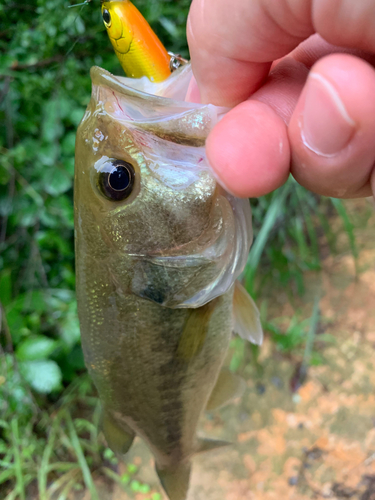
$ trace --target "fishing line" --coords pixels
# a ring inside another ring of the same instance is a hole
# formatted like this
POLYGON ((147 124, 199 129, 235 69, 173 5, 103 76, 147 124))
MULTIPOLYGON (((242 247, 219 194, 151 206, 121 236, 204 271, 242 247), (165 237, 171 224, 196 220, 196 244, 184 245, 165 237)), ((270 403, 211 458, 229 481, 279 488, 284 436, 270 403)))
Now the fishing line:
POLYGON ((85 0, 84 2, 77 4, 70 5, 65 8, 71 8, 75 7, 82 6, 89 4, 92 0, 85 0))
MULTIPOLYGON (((69 5, 65 8, 81 7, 81 8, 77 14, 76 18, 74 19, 73 24, 75 24, 83 9, 85 5, 88 5, 93 0, 85 0, 84 2, 77 4, 69 5)), ((80 39, 82 37, 78 36, 76 40, 73 44, 71 48, 67 51, 64 57, 64 61, 68 56, 73 50, 76 45, 80 39)))

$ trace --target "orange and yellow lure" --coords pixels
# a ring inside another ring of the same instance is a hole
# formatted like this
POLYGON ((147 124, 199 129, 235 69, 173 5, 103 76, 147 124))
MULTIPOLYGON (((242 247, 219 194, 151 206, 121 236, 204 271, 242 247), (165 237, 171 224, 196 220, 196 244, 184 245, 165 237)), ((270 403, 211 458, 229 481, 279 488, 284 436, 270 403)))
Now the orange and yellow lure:
POLYGON ((170 76, 171 72, 170 62, 171 58, 167 51, 142 15, 134 5, 128 0, 103 1, 101 9, 103 20, 109 37, 118 58, 127 76, 137 78, 147 76, 152 82, 160 82, 166 79, 170 76))

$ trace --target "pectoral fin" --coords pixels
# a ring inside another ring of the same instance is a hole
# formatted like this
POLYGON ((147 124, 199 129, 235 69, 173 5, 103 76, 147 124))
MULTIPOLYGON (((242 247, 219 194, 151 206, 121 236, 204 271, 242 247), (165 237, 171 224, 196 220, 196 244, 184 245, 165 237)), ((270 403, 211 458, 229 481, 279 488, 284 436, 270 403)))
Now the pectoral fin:
POLYGON ((174 468, 160 469, 156 466, 155 468, 161 483, 166 493, 170 500, 186 500, 189 486, 190 475, 191 471, 191 466, 190 462, 185 462, 181 464, 174 468))
POLYGON ((121 427, 106 410, 105 412, 104 410, 102 418, 102 429, 108 445, 112 450, 115 453, 119 455, 123 455, 127 453, 131 446, 134 440, 135 434, 127 425, 122 423, 121 427))
POLYGON ((181 336, 177 351, 178 357, 187 361, 195 357, 201 350, 204 344, 211 316, 215 308, 216 300, 214 300, 197 309, 191 309, 190 313, 181 336))
POLYGON ((236 280, 235 286, 233 303, 234 309, 234 317, 235 321, 234 332, 241 336, 244 339, 261 346, 263 339, 263 332, 261 324, 259 311, 255 303, 244 287, 236 280))
POLYGON ((231 372, 225 368, 220 372, 218 379, 207 404, 206 410, 210 411, 221 407, 225 405, 234 399, 241 396, 244 392, 246 386, 244 380, 231 372))

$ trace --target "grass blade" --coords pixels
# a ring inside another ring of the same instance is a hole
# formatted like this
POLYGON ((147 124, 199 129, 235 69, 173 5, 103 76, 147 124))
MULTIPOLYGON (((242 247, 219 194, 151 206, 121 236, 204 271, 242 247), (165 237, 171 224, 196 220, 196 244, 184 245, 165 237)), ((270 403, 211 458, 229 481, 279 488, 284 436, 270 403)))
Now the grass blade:
POLYGON ((11 479, 14 475, 15 474, 14 469, 13 467, 12 467, 5 470, 0 473, 0 485, 11 479))
POLYGON ((71 418, 69 414, 67 416, 67 422, 69 434, 72 446, 76 454, 80 467, 82 471, 84 481, 86 486, 89 490, 91 495, 91 500, 99 500, 98 494, 95 487, 91 474, 90 470, 87 463, 78 437, 71 418))
POLYGON ((11 422, 12 439, 13 443, 14 459, 14 464, 17 488, 21 500, 25 500, 25 486, 24 482, 23 473, 22 460, 19 447, 19 435, 18 422, 16 418, 13 418, 11 422))
POLYGON ((307 367, 310 363, 311 356, 312 352, 318 324, 320 316, 319 303, 319 294, 315 298, 312 315, 310 321, 310 327, 308 332, 302 364, 307 367))
POLYGON ((75 482, 82 472, 81 469, 75 464, 73 464, 75 468, 73 468, 61 476, 55 481, 51 485, 48 490, 48 499, 50 500, 53 496, 55 492, 56 492, 61 488, 66 487, 64 486, 74 478, 75 482))
POLYGON ((351 252, 353 256, 355 265, 355 270, 356 276, 358 273, 358 249, 356 243, 356 239, 354 233, 354 226, 351 221, 345 207, 343 203, 340 199, 334 198, 330 198, 333 205, 342 219, 344 224, 344 227, 348 236, 351 252))
POLYGON ((104 474, 112 480, 118 483, 119 485, 124 486, 124 484, 121 480, 121 477, 115 472, 107 467, 102 467, 101 470, 104 474))
POLYGON ((73 478, 65 485, 63 489, 59 495, 57 500, 65 500, 76 483, 76 482, 75 478, 73 478))
POLYGON ((5 498, 5 500, 16 500, 18 493, 19 495, 19 490, 17 487, 9 493, 5 498))
POLYGON ((47 472, 49 473, 52 471, 66 472, 77 467, 77 464, 72 462, 55 462, 53 463, 48 465, 47 468, 47 472))
POLYGON ((277 191, 275 193, 268 209, 262 226, 250 251, 248 262, 245 273, 246 289, 253 295, 253 284, 255 273, 271 231, 276 221, 279 216, 286 197, 291 188, 292 184, 289 182, 277 191))
POLYGON ((40 500, 47 500, 47 483, 49 470, 49 460, 54 447, 57 429, 59 424, 59 418, 56 418, 53 424, 49 438, 46 446, 43 453, 41 462, 40 467, 38 471, 38 482, 39 496, 40 500))

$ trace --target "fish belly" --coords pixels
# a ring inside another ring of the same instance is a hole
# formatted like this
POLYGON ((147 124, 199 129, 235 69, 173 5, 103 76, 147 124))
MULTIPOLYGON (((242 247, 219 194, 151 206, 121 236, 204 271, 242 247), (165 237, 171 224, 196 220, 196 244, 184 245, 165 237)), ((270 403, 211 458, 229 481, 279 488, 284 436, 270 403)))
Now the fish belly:
POLYGON ((100 266, 90 269, 77 265, 78 283, 77 290, 79 315, 81 325, 82 341, 86 364, 98 390, 104 409, 118 426, 131 429, 145 440, 154 454, 159 468, 187 459, 197 448, 196 432, 199 419, 215 384, 227 351, 232 329, 232 311, 233 289, 216 300, 198 349, 184 354, 179 348, 191 310, 166 308, 131 294, 122 294, 114 284, 109 281, 107 272, 97 273, 100 266))

